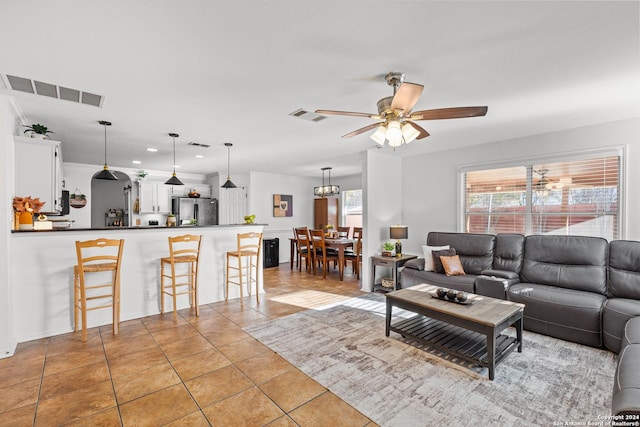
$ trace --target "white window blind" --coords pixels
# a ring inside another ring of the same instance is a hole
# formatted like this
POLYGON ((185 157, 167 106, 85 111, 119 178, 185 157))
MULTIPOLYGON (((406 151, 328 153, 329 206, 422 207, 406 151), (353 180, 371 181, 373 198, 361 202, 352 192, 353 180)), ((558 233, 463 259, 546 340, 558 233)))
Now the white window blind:
POLYGON ((464 173, 464 206, 465 226, 466 232, 487 233, 552 234, 598 236, 610 240, 620 238, 620 156, 607 156, 570 161, 541 163, 510 167, 468 171, 464 173))

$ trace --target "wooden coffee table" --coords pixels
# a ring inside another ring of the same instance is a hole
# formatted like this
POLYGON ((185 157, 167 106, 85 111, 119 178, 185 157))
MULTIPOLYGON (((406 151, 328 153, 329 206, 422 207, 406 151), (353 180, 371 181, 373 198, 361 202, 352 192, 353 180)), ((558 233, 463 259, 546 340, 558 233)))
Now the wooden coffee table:
POLYGON ((387 337, 393 331, 410 338, 427 344, 442 351, 489 369, 489 378, 493 381, 495 374, 495 366, 516 348, 522 353, 522 337, 524 304, 472 294, 467 294, 474 304, 464 305, 432 297, 431 293, 435 293, 437 286, 422 284, 386 294, 386 326, 385 333, 387 337), (419 314, 413 317, 391 324, 393 306, 419 314), (500 332, 513 325, 516 330, 516 337, 505 335, 500 332))

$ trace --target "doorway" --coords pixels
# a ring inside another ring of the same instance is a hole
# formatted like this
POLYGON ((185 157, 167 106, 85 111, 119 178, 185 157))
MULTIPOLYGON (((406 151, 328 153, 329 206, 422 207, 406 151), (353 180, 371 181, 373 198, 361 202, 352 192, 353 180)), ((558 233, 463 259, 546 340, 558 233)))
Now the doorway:
POLYGON ((91 181, 91 193, 92 197, 91 210, 91 228, 116 227, 128 227, 131 223, 131 194, 132 182, 129 176, 125 173, 118 171, 112 171, 119 180, 104 180, 96 179, 95 174, 91 181))

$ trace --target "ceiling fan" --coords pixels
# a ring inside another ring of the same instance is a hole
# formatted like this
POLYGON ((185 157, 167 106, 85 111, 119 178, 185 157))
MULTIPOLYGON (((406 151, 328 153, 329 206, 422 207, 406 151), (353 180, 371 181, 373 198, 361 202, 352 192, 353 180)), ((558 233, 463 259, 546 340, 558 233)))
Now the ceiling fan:
POLYGON ((414 122, 421 120, 434 120, 485 116, 488 106, 458 107, 424 110, 412 112, 412 109, 418 100, 425 86, 414 83, 404 82, 405 74, 397 72, 390 72, 385 77, 387 84, 393 87, 394 95, 380 99, 377 104, 378 114, 318 109, 314 112, 320 114, 341 115, 345 116, 366 117, 381 121, 369 125, 344 135, 343 138, 349 138, 371 130, 377 128, 371 136, 378 144, 383 145, 386 140, 394 148, 417 139, 428 137, 430 133, 414 122))

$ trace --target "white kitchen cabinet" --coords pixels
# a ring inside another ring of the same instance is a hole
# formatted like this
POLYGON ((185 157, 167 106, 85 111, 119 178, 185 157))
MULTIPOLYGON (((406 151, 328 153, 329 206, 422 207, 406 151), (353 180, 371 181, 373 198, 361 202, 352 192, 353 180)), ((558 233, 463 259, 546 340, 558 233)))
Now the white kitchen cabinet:
POLYGON ((161 183, 139 183, 139 213, 171 213, 171 186, 161 183))
POLYGON ((50 213, 58 213, 62 211, 61 201, 64 179, 62 165, 61 143, 57 141, 46 140, 14 136, 15 148, 15 196, 37 198, 45 202, 41 212, 50 213))

